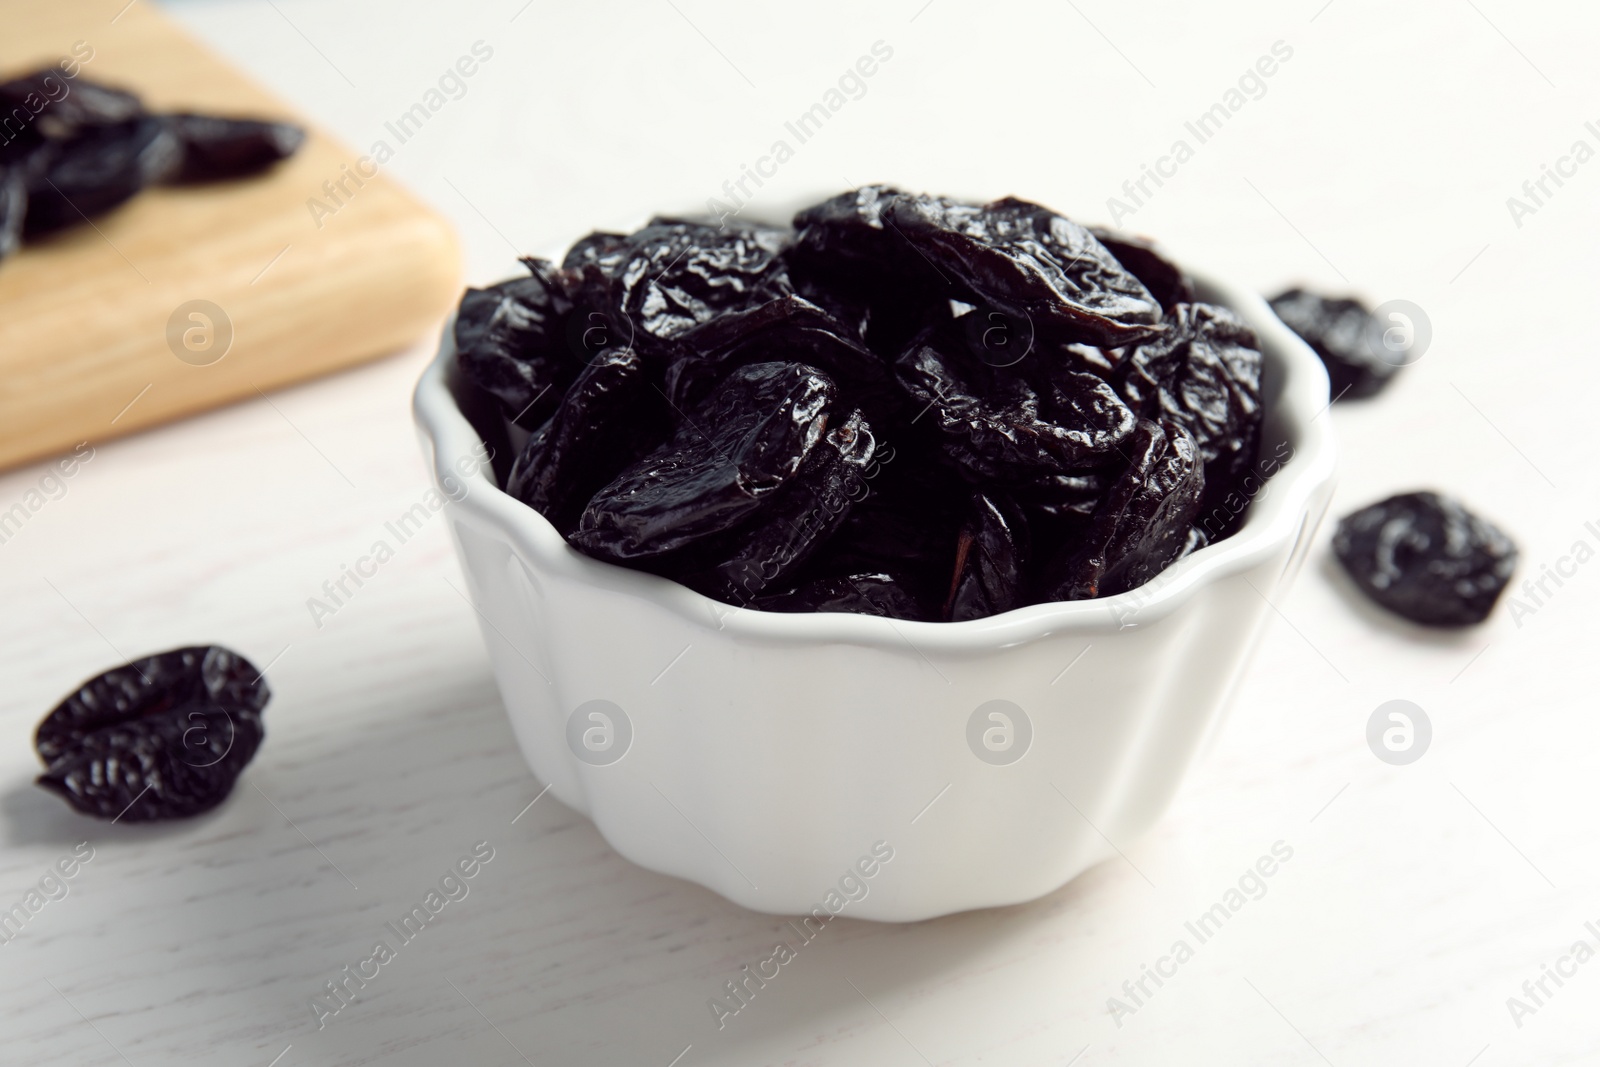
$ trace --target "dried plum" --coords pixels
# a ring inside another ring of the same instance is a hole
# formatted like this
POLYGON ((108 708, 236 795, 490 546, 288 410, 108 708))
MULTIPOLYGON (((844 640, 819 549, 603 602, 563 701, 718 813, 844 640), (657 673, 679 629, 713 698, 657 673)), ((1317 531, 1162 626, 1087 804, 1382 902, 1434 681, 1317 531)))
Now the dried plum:
POLYGON ((1068 371, 1036 385, 1022 376, 959 357, 959 346, 946 336, 929 332, 918 337, 896 363, 898 378, 915 404, 943 436, 945 454, 975 481, 999 478, 1026 478, 1067 468, 1086 468, 1102 461, 1131 435, 1137 418, 1109 384, 1092 374, 1068 371))
POLYGON ((0 115, 5 116, 4 143, 0 145, 0 259, 15 249, 19 239, 48 234, 116 208, 152 184, 171 182, 192 183, 254 174, 299 149, 305 133, 292 124, 189 114, 158 115, 147 112, 135 94, 68 76, 56 68, 46 68, 0 84, 0 115))
POLYGON ((25 140, 71 140, 89 127, 127 122, 144 116, 145 112, 137 96, 125 91, 92 83, 80 78, 69 79, 57 68, 49 67, 0 83, 0 110, 8 119, 8 126, 20 116, 26 116, 24 128, 16 131, 6 128, 8 138, 20 136, 25 140))
POLYGON ((963 621, 985 617, 1010 610, 1021 603, 1029 550, 1027 526, 1021 514, 1011 502, 998 494, 973 493, 972 514, 959 533, 952 581, 944 615, 948 621, 963 621))
POLYGON ((723 601, 771 611, 847 611, 920 621, 967 621, 1045 600, 1109 596, 1147 581, 1176 560, 1231 532, 1271 469, 1254 469, 1262 425, 1261 354, 1251 329, 1227 309, 1197 302, 1185 273, 1144 239, 1081 227, 1041 206, 1016 199, 970 204, 878 186, 855 189, 798 212, 792 230, 658 217, 634 233, 593 232, 571 246, 559 267, 534 263, 534 277, 465 295, 457 324, 459 397, 488 440, 527 441, 503 483, 591 557, 659 574, 723 601), (1203 501, 1221 501, 1223 520, 1194 521, 1203 501), (532 437, 486 413, 491 399, 532 437))
POLYGON ((1163 256, 1154 244, 1141 238, 1091 226, 1090 231, 1107 249, 1125 269, 1139 280, 1164 309, 1169 311, 1178 305, 1196 302, 1192 283, 1182 270, 1163 256))
POLYGON ((120 123, 89 127, 73 139, 57 146, 49 161, 30 181, 24 233, 29 237, 51 232, 103 213, 127 201, 148 186, 169 177, 179 167, 183 150, 175 134, 158 118, 148 117, 120 123))
POLYGON ((786 267, 781 255, 788 241, 787 231, 756 225, 719 227, 703 222, 658 218, 620 243, 613 243, 603 234, 568 261, 579 276, 578 299, 585 309, 605 315, 615 333, 611 343, 639 347, 648 355, 672 349, 666 342, 720 314, 749 308, 790 291, 786 267))
POLYGON ((1261 394, 1262 357, 1255 334, 1243 320, 1225 308, 1207 304, 1179 305, 1168 319, 1170 330, 1164 338, 1136 347, 1120 371, 1119 390, 1128 403, 1146 419, 1172 419, 1192 434, 1205 464, 1206 495, 1203 507, 1212 511, 1249 474, 1256 461, 1263 413, 1261 394))
POLYGON ((291 123, 227 118, 196 114, 181 113, 164 116, 182 146, 182 161, 169 180, 184 183, 201 183, 235 178, 254 174, 294 154, 305 141, 305 130, 291 123))
POLYGON ((807 456, 826 432, 829 410, 837 394, 833 381, 813 368, 791 363, 762 363, 736 369, 709 399, 684 418, 673 439, 634 464, 594 494, 570 539, 580 550, 609 561, 639 560, 680 550, 710 535, 725 532, 749 517, 799 472, 807 456))
POLYGON ((1379 605, 1416 623, 1440 627, 1464 627, 1486 620, 1510 579, 1518 559, 1517 547, 1504 533, 1451 498, 1432 492, 1413 492, 1394 496, 1348 515, 1338 523, 1333 540, 1334 553, 1359 588, 1379 605))
POLYGON ((459 368, 473 384, 498 399, 505 417, 530 430, 541 425, 560 399, 560 391, 574 376, 580 365, 568 357, 561 338, 573 306, 561 286, 553 282, 548 263, 529 257, 523 261, 531 274, 482 289, 467 289, 458 308, 453 331, 459 368))
POLYGON ((800 362, 823 371, 858 398, 869 397, 884 405, 893 390, 886 365, 842 323, 806 299, 791 293, 751 308, 725 313, 681 335, 682 354, 666 369, 666 396, 676 405, 686 408, 694 406, 735 367, 756 362, 800 362))
POLYGON ((1399 370, 1399 366, 1386 361, 1376 351, 1371 339, 1382 331, 1370 310, 1359 301, 1351 298, 1330 298, 1298 288, 1292 288, 1272 298, 1270 304, 1275 314, 1313 349, 1322 360, 1330 378, 1330 394, 1335 400, 1369 398, 1381 391, 1399 370))
POLYGON ((1037 328, 1065 340, 1119 346, 1156 337, 1163 333, 1161 307, 1145 286, 1122 266, 1088 229, 1036 204, 1009 197, 980 207, 936 198, 901 196, 891 199, 883 209, 882 220, 956 287, 976 295, 978 304, 990 304, 1027 315, 1037 328))
POLYGON ((742 603, 790 577, 843 522, 851 507, 865 489, 865 476, 874 456, 876 440, 860 412, 854 412, 825 434, 809 453, 799 471, 756 512, 755 516, 723 537, 699 548, 695 556, 716 562, 690 566, 677 576, 686 584, 706 594, 730 602, 742 603))
POLYGON ((78 811, 101 818, 144 821, 188 817, 213 808, 226 798, 263 739, 262 712, 271 694, 259 671, 247 659, 219 646, 183 648, 141 659, 91 678, 48 714, 37 729, 34 746, 47 767, 37 784, 61 796, 78 811))
POLYGON ((1050 577, 1051 599, 1072 600, 1112 595, 1141 585, 1171 564, 1189 545, 1192 519, 1198 511, 1205 478, 1197 444, 1185 428, 1176 422, 1142 420, 1129 447, 1135 459, 1113 486, 1092 518, 1086 542, 1057 563, 1050 577))
POLYGON ((21 166, 0 166, 0 260, 13 253, 21 246, 27 206, 27 180, 21 166))
POLYGON ((506 491, 542 514, 563 534, 569 533, 591 497, 642 453, 658 445, 668 432, 667 408, 636 351, 614 348, 605 352, 578 375, 547 422, 531 436, 512 469, 506 491))

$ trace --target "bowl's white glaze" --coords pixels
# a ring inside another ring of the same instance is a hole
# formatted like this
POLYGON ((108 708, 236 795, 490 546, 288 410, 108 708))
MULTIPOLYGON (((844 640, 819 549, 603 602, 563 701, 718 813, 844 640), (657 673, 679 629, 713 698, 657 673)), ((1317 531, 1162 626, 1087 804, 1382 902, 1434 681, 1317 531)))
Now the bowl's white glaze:
POLYGON ((1189 556, 1140 589, 1100 600, 1036 605, 970 623, 918 623, 847 614, 778 614, 732 608, 660 577, 599 562, 574 551, 543 518, 496 487, 479 438, 451 392, 451 330, 415 391, 415 413, 433 476, 452 501, 446 512, 515 735, 533 771, 564 803, 587 814, 617 851, 640 865, 698 882, 747 907, 773 913, 837 912, 858 918, 903 921, 1032 899, 1055 889, 1147 829, 1167 806, 1190 762, 1214 731, 1275 600, 1301 566, 1332 492, 1336 455, 1328 418, 1328 383, 1319 359, 1252 292, 1197 274, 1201 298, 1231 307, 1252 325, 1263 343, 1267 415, 1260 456, 1272 473, 1236 534, 1189 556), (862 864, 873 875, 845 877, 876 846, 892 860, 862 864))

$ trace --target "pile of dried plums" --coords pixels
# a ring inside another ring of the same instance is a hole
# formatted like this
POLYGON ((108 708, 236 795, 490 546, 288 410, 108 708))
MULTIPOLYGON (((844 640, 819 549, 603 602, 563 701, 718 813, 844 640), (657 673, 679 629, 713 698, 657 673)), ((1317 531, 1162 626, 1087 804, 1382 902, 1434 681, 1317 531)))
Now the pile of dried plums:
POLYGON ((304 140, 304 131, 291 124, 185 113, 155 114, 146 111, 137 95, 92 83, 52 66, 0 84, 0 259, 16 250, 21 242, 79 223, 118 206, 149 185, 202 183, 251 175, 294 153, 304 140))
POLYGON ((763 610, 856 612, 919 620, 971 620, 1040 601, 1085 599, 1127 591, 1238 526, 1248 502, 1262 418, 1261 357, 1253 331, 1229 309, 1199 301, 1183 273, 1144 242, 1086 228, 1039 205, 1010 198, 979 206, 876 186, 845 193, 798 213, 792 229, 659 218, 633 234, 594 233, 576 243, 560 265, 528 259, 529 276, 464 294, 454 328, 459 372, 491 415, 474 419, 488 438, 509 443, 516 462, 501 472, 509 493, 541 512, 576 548, 596 558, 664 575, 725 602, 763 610))

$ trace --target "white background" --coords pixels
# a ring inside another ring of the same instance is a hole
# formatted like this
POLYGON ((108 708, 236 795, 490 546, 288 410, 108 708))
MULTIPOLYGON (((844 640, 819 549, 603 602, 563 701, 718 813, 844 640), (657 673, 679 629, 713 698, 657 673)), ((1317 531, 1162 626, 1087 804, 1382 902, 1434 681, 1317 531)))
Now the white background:
MULTIPOLYGON (((720 1033, 705 1001, 774 942, 778 922, 626 863, 552 797, 518 815, 540 790, 515 750, 441 520, 436 520, 319 630, 305 604, 423 494, 426 482, 407 408, 427 345, 376 365, 107 445, 0 552, 0 906, 10 906, 76 841, 92 840, 96 857, 0 956, 0 1061, 22 1064, 565 1064, 1012 1064, 1550 1064, 1600 1061, 1600 961, 1587 964, 1518 1028, 1505 1003, 1600 920, 1594 610, 1600 565, 1586 565, 1532 613, 1463 633, 1424 634, 1356 604, 1320 550, 1282 606, 1221 738, 1154 833, 1057 893, 1030 905, 895 928, 840 920, 720 1033), (272 667, 267 743, 223 810, 186 825, 109 827, 82 819, 31 785, 35 721, 83 677, 140 653, 221 641, 272 667), (306 1002, 479 839, 496 850, 471 890, 320 1033, 306 1002), (1119 1029, 1106 1009, 1112 997, 1279 839, 1295 853, 1252 902, 1119 1029), (1395 697, 1418 702, 1434 722, 1433 748, 1409 768, 1379 763, 1363 739, 1372 709, 1395 697)), ((1381 399, 1334 410, 1344 454, 1335 515, 1404 488, 1450 489, 1514 534, 1525 550, 1519 580, 1555 563, 1596 520, 1594 261, 1600 162, 1589 163, 1519 229, 1505 202, 1599 119, 1592 6, 1482 0, 1016 4, 949 0, 771 6, 709 0, 573 3, 190 2, 169 5, 182 22, 360 153, 479 39, 495 55, 386 167, 459 225, 473 283, 509 276, 515 252, 555 253, 585 231, 701 207, 881 39, 894 55, 760 193, 752 210, 875 180, 970 196, 1024 195, 1089 221, 1280 39, 1294 56, 1126 225, 1161 237, 1187 258, 1269 292, 1292 281, 1420 304, 1433 319, 1434 345, 1381 399)), ((38 484, 38 466, 0 476, 0 508, 38 484)))

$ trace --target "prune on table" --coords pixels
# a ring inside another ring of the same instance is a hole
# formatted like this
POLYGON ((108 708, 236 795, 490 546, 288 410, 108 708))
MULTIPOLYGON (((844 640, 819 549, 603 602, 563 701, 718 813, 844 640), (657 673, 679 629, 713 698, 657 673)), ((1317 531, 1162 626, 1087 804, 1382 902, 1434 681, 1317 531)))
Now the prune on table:
POLYGON ((522 261, 531 274, 481 290, 468 288, 460 303, 453 328, 459 369, 474 385, 496 397, 506 418, 529 430, 539 427, 554 409, 564 388, 581 366, 563 346, 563 334, 573 306, 546 262, 529 257, 522 261))
POLYGON ((1130 446, 1134 461, 1112 487, 1094 515, 1084 543, 1057 561, 1050 575, 1050 599, 1073 600, 1113 595, 1141 585, 1171 564, 1189 545, 1193 520, 1198 510, 1205 477, 1198 447, 1189 432, 1178 422, 1141 420, 1130 446))
POLYGON ((559 268, 534 263, 534 277, 466 294, 456 325, 463 408, 485 432, 518 443, 522 432, 485 414, 490 397, 532 433, 503 481, 510 493, 544 513, 574 548, 598 559, 656 573, 724 601, 768 611, 846 611, 928 622, 973 620, 1045 600, 1108 596, 1133 588, 1243 522, 1262 424, 1261 353, 1251 329, 1227 309, 1199 303, 1185 274, 1143 238, 1087 229, 1039 205, 1015 199, 972 205, 878 185, 852 190, 797 213, 792 230, 658 217, 632 234, 593 232, 570 247, 559 268), (1227 501, 1226 521, 1196 522, 1203 503, 1227 501))
POLYGON ((0 258, 15 250, 18 240, 51 233, 116 208, 152 184, 170 182, 192 183, 251 174, 296 151, 305 138, 300 128, 284 123, 188 114, 160 115, 147 112, 137 96, 47 68, 0 84, 0 115, 6 116, 5 142, 0 145, 0 258))
POLYGON ((27 180, 21 166, 0 166, 0 260, 13 253, 21 246, 27 207, 27 180))
POLYGON ((1261 395, 1262 358, 1255 334, 1243 320, 1225 308, 1208 304, 1180 304, 1168 318, 1168 335, 1135 348, 1119 372, 1119 390, 1132 408, 1148 419, 1172 419, 1191 433, 1205 465, 1206 492, 1203 507, 1209 511, 1217 507, 1251 471, 1257 457, 1263 411, 1261 395))
POLYGON ((687 414, 670 441, 643 457, 598 491, 590 501, 569 540, 582 551, 608 561, 633 561, 675 552, 712 535, 723 533, 749 518, 800 472, 809 454, 826 433, 829 413, 838 391, 833 381, 816 369, 795 363, 760 363, 737 368, 704 403, 687 414))
POLYGON ((1084 227, 1038 205, 1010 197, 980 207, 937 198, 900 196, 891 199, 881 213, 885 224, 901 236, 955 288, 976 295, 975 304, 991 305, 1025 315, 1037 329, 1065 340, 1112 346, 1147 340, 1162 334, 1162 309, 1150 292, 1084 227))
POLYGON ((48 162, 30 181, 24 233, 30 237, 58 230, 106 212, 130 199, 146 187, 169 177, 181 163, 182 146, 170 128, 159 118, 147 117, 124 122, 90 127, 71 140, 58 144, 48 162))
POLYGON ((866 489, 866 476, 875 452, 876 440, 860 412, 852 412, 811 449, 799 471, 756 512, 754 517, 693 553, 700 559, 685 566, 678 579, 705 594, 739 604, 788 579, 843 522, 852 505, 866 489))
POLYGON ((511 472, 506 491, 544 515, 563 535, 570 532, 591 497, 639 456, 659 444, 668 432, 667 410, 637 351, 611 348, 583 369, 567 390, 553 414, 527 441, 511 472))
POLYGON ((853 613, 906 620, 923 620, 924 609, 896 578, 886 573, 863 573, 814 579, 792 590, 756 598, 747 606, 761 610, 794 613, 819 612, 853 613))
POLYGON ((1489 615, 1515 569, 1519 551, 1507 535, 1451 498, 1431 491, 1399 494, 1350 514, 1340 521, 1332 538, 1335 555, 1363 593, 1388 610, 1420 624, 1441 627, 1462 627, 1480 623, 1489 615))
POLYGON ((1386 361, 1377 351, 1372 340, 1383 332, 1369 309, 1360 301, 1350 298, 1330 298, 1298 288, 1292 288, 1270 299, 1269 303, 1277 316, 1318 354, 1327 370, 1330 381, 1330 394, 1335 400, 1369 398, 1381 391, 1399 370, 1399 366, 1386 361))
POLYGON ((985 617, 1013 609, 1021 604, 1029 551, 1028 529, 1020 512, 1011 502, 999 494, 974 493, 971 498, 972 514, 959 532, 952 581, 944 615, 948 621, 963 621, 985 617))
POLYGON ((1064 469, 1090 467, 1106 460, 1132 433, 1137 418, 1107 382, 1089 373, 1068 371, 1035 382, 1008 369, 996 369, 959 355, 960 346, 949 337, 929 330, 915 339, 896 364, 897 375, 919 413, 941 432, 945 455, 976 482, 988 479, 1023 479, 1064 469))
POLYGON ((219 117, 178 112, 164 117, 182 145, 182 161, 169 180, 184 183, 201 183, 241 177, 257 173, 294 154, 305 141, 305 130, 291 123, 219 117))
POLYGON ((1139 280, 1164 309, 1169 311, 1178 305, 1196 302, 1193 284, 1180 268, 1164 257, 1153 243, 1138 237, 1091 226, 1090 231, 1127 271, 1139 280))
POLYGON ((141 659, 91 678, 47 715, 37 729, 34 746, 47 767, 37 784, 59 795, 80 812, 102 818, 146 821, 187 817, 209 810, 223 801, 264 737, 261 714, 271 694, 259 671, 246 658, 219 646, 183 648, 141 659))
MULTIPOLYGON (((76 137, 88 127, 125 122, 145 116, 145 111, 138 97, 126 91, 99 85, 80 78, 68 81, 57 68, 50 67, 0 83, 0 108, 10 120, 19 115, 30 116, 24 138, 63 141, 76 137)), ((8 129, 8 138, 17 135, 8 129)))

